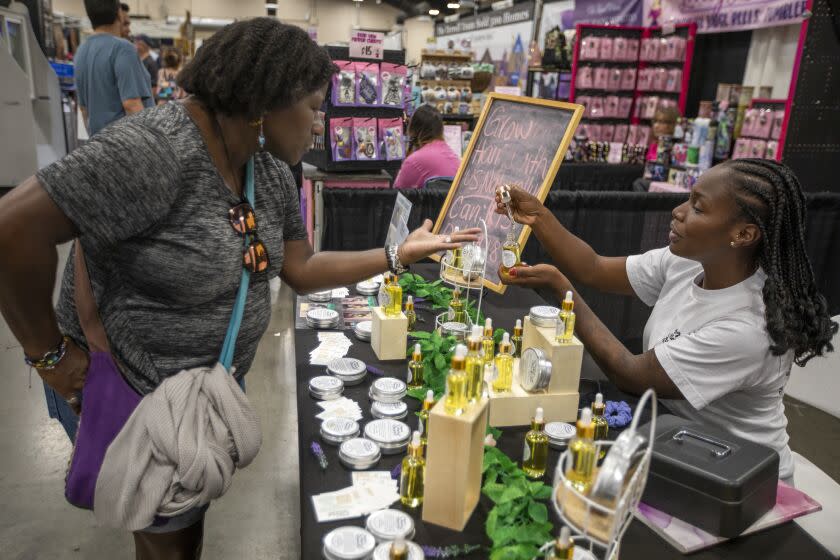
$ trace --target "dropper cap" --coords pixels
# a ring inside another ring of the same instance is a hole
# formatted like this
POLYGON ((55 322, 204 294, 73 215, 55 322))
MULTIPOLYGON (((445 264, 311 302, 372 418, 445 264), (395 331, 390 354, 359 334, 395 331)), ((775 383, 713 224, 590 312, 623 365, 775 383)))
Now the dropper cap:
POLYGON ((416 447, 421 445, 421 437, 420 432, 415 430, 412 434, 411 446, 416 447))
POLYGON ((570 290, 566 292, 564 302, 563 300, 561 308, 565 311, 572 311, 574 307, 573 292, 570 290))
POLYGON ((458 344, 455 349, 454 353, 454 357, 463 359, 464 358, 465 358, 467 354, 467 350, 466 346, 462 344, 458 344))
POLYGON ((490 318, 486 318, 485 323, 484 330, 486 334, 489 331, 492 335, 492 319, 490 318))
POLYGON ((412 358, 415 359, 421 356, 422 356, 421 345, 417 342, 414 347, 413 352, 412 358))
POLYGON ((521 332, 522 327, 522 323, 521 319, 517 319, 515 325, 514 329, 515 327, 516 332, 521 332))
POLYGON ((482 336, 482 329, 479 325, 475 325, 473 326, 472 327, 471 334, 470 338, 475 338, 480 340, 482 336))
POLYGON ((425 402, 434 402, 434 391, 430 389, 428 389, 425 398, 425 402))
POLYGON ((406 305, 409 306, 413 306, 414 302, 413 300, 413 296, 409 295, 407 296, 406 305))
POLYGON ((502 339, 499 345, 499 353, 510 353, 512 346, 510 341, 510 337, 509 333, 505 332, 504 331, 502 339))
POLYGON ((603 395, 601 393, 597 393, 594 401, 592 405, 592 411, 594 415, 598 416, 604 414, 605 410, 605 404, 603 399, 603 395))
POLYGON ((451 369, 461 370, 465 369, 465 358, 467 354, 467 347, 462 344, 458 344, 456 347, 451 360, 451 369))
POLYGON ((577 423, 576 430, 577 437, 583 439, 594 439, 594 430, 595 426, 592 422, 592 409, 586 407, 582 409, 580 418, 577 423))
POLYGON ((537 422, 543 422, 544 420, 544 412, 542 407, 537 407, 536 410, 534 420, 537 422))
POLYGON ((563 526, 560 531, 559 540, 562 547, 568 547, 571 543, 571 532, 568 526, 563 526))

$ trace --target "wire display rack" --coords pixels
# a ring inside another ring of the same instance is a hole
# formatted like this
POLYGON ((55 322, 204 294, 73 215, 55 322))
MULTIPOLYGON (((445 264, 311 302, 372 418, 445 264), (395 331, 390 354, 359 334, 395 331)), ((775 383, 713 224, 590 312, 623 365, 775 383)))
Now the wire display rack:
MULTIPOLYGON (((567 483, 566 473, 572 466, 573 457, 568 449, 562 453, 556 468, 551 502, 557 514, 573 533, 576 546, 587 550, 596 558, 607 560, 617 559, 621 541, 631 521, 644 491, 648 476, 656 425, 657 403, 655 392, 649 389, 641 397, 631 425, 614 441, 597 441, 598 453, 605 448, 607 455, 595 477, 595 481, 588 495, 583 494, 567 483), (649 402, 651 410, 651 419, 649 431, 646 435, 638 432, 640 413, 649 402)), ((551 543, 547 543, 542 549, 548 550, 551 543)))
MULTIPOLYGON (((481 245, 473 243, 462 248, 461 263, 456 265, 453 261, 454 257, 453 252, 448 252, 440 259, 440 279, 447 285, 459 288, 464 295, 464 306, 467 310, 469 302, 477 300, 476 317, 480 315, 483 298, 483 281, 486 276, 486 268, 488 249, 488 234, 485 220, 480 219, 484 233, 481 245), (473 291, 478 291, 477 296, 471 297, 473 291)), ((452 320, 448 310, 436 315, 436 328, 442 332, 444 330, 443 325, 452 320)), ((473 324, 473 320, 468 311, 466 314, 467 320, 464 336, 468 335, 473 324)))

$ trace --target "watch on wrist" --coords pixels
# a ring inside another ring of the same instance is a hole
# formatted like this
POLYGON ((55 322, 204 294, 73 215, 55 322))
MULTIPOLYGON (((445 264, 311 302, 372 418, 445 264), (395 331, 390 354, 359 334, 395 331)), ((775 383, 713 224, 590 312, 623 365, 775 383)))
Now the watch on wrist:
POLYGON ((403 265, 400 261, 399 254, 399 246, 396 244, 392 244, 385 247, 385 251, 388 268, 393 274, 398 275, 402 274, 408 271, 408 268, 403 265))

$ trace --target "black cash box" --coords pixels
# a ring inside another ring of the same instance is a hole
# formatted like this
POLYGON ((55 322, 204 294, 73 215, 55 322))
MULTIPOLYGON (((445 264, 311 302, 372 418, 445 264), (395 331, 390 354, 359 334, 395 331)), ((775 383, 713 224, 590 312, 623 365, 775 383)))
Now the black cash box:
MULTIPOLYGON (((671 415, 660 415, 656 422, 656 432, 648 479, 642 502, 715 535, 731 538, 739 535, 775 505, 780 461, 778 453, 770 448, 735 436, 723 429, 708 424, 695 422, 671 415)), ((638 429, 642 433, 648 433, 649 427, 638 429)))

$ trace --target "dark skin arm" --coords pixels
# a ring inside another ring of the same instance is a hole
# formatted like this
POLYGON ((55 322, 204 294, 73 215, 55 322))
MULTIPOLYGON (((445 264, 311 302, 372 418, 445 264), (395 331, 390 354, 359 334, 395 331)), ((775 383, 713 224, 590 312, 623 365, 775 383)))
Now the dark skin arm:
MULTIPOLYGON (((538 199, 518 187, 510 187, 508 191, 511 198, 509 205, 515 221, 531 227, 534 233, 559 269, 575 281, 605 292, 623 295, 635 295, 626 273, 626 257, 604 257, 595 252, 590 245, 568 231, 538 199)), ((496 194, 497 214, 507 215, 500 193, 501 186, 496 194)))
POLYGON ((654 389, 659 398, 676 399, 684 399, 682 394, 662 367, 653 350, 636 355, 629 351, 609 330, 592 311, 566 278, 556 267, 544 263, 533 266, 524 266, 513 269, 511 278, 502 277, 503 283, 534 288, 545 287, 553 289, 557 297, 562 300, 569 289, 573 292, 576 318, 575 325, 575 333, 598 365, 611 382, 621 390, 629 394, 639 395, 649 388, 654 389))

